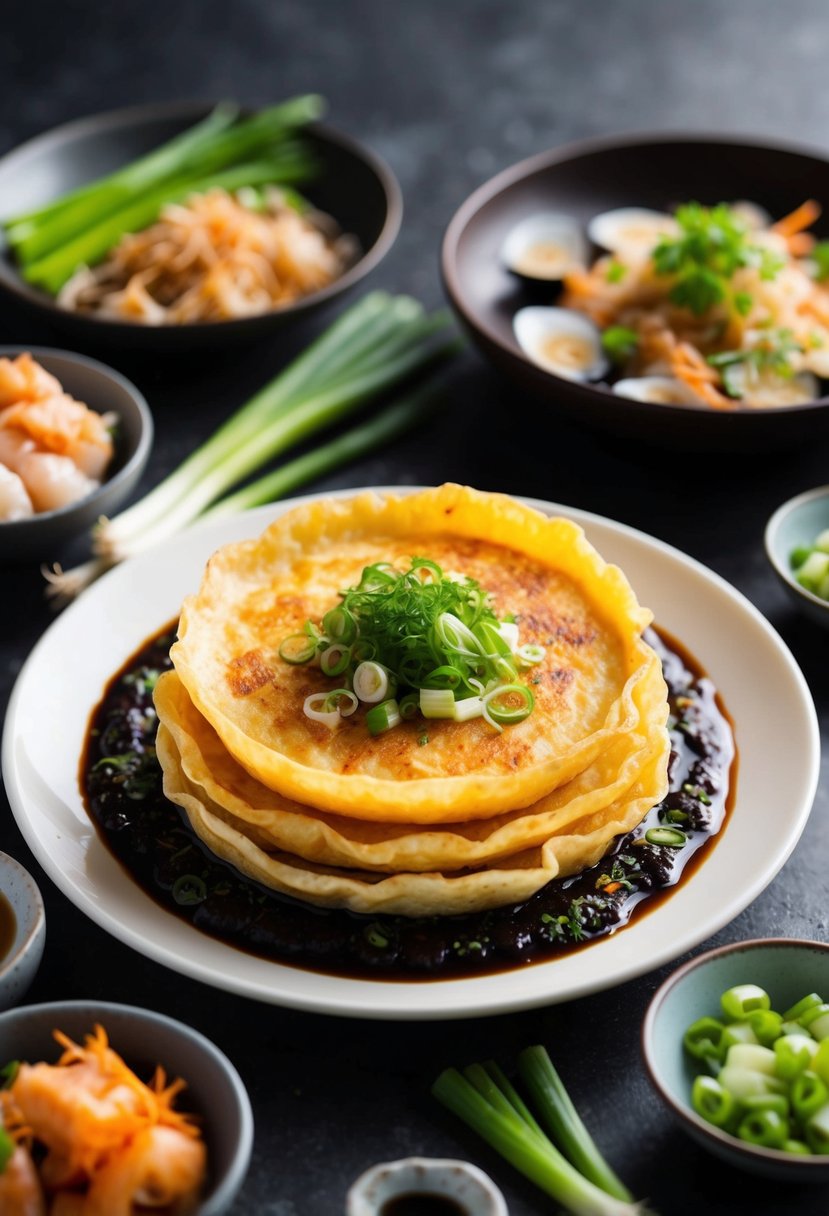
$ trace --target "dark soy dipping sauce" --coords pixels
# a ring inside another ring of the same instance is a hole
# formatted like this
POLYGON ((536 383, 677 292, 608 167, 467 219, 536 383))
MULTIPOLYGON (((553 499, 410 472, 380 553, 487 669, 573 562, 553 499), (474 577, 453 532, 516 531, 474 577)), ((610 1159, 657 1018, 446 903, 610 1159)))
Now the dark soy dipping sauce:
POLYGON ((384 1203, 379 1212, 379 1216, 470 1216, 468 1208, 447 1197, 431 1194, 410 1192, 392 1198, 384 1203))
POLYGON ((7 897, 0 892, 0 963, 4 960, 12 948, 17 933, 17 923, 14 911, 7 897))
POLYGON ((159 904, 207 934, 260 956, 332 974, 419 981, 501 971, 552 957, 587 944, 624 926, 640 903, 652 909, 698 866, 725 821, 731 800, 736 763, 732 730, 713 686, 695 661, 670 637, 651 629, 646 637, 660 655, 669 690, 671 745, 668 795, 635 830, 617 839, 600 863, 572 877, 553 880, 524 903, 475 914, 430 918, 376 917, 316 908, 277 894, 249 880, 205 850, 178 808, 164 799, 154 742, 157 725, 151 692, 160 672, 168 669, 174 625, 149 640, 112 679, 91 719, 79 777, 89 813, 107 845, 131 876, 159 904), (656 827, 680 828, 688 839, 680 848, 646 842, 644 833, 656 827))

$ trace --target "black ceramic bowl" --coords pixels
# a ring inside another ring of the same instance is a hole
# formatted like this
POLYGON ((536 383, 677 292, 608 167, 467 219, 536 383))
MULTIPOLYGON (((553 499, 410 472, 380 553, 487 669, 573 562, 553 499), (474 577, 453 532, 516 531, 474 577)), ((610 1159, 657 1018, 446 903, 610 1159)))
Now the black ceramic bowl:
POLYGON ((473 193, 455 214, 446 232, 442 250, 442 273, 447 294, 464 327, 486 357, 510 378, 545 401, 552 412, 566 414, 598 430, 696 450, 744 451, 794 446, 829 430, 829 396, 802 406, 715 411, 706 407, 655 404, 622 399, 601 386, 570 382, 541 369, 526 357, 513 335, 512 319, 518 309, 529 303, 554 303, 553 291, 525 284, 502 265, 499 254, 506 235, 522 218, 550 209, 570 214, 584 225, 597 213, 630 205, 668 211, 689 199, 707 204, 744 199, 758 203, 775 216, 785 215, 809 197, 824 202, 825 216, 814 229, 821 238, 829 235, 829 157, 816 150, 749 139, 670 134, 592 140, 553 149, 505 170, 473 193))
MULTIPOLYGON (((402 215, 402 197, 396 178, 382 160, 356 141, 322 124, 311 124, 304 135, 320 166, 319 176, 302 191, 318 208, 334 217, 343 231, 356 235, 361 252, 357 261, 334 283, 286 307, 253 317, 210 324, 147 326, 104 319, 64 310, 46 293, 24 282, 7 248, 0 251, 0 292, 84 343, 157 351, 195 350, 255 339, 323 305, 353 286, 378 264, 396 238, 402 215)), ((204 117, 212 107, 203 103, 176 103, 128 108, 74 121, 32 139, 0 159, 0 219, 24 212, 140 157, 204 117)))
POLYGON ((89 495, 66 506, 18 520, 0 522, 0 563, 31 561, 49 562, 59 555, 62 546, 73 537, 81 535, 103 515, 111 516, 136 488, 150 456, 154 432, 152 416, 146 401, 135 385, 113 369, 95 360, 69 352, 38 347, 21 348, 0 346, 0 357, 13 358, 27 350, 44 368, 58 379, 67 393, 101 414, 112 412, 117 416, 114 438, 114 456, 101 485, 89 495))

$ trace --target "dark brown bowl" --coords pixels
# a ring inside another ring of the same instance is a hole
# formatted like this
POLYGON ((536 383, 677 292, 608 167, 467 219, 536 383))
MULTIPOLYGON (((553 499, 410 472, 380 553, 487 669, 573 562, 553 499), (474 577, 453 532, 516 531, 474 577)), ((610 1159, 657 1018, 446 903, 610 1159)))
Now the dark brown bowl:
POLYGON ((829 235, 829 158, 818 150, 739 137, 712 138, 693 134, 657 134, 584 141, 548 151, 508 168, 472 193, 448 225, 442 248, 442 274, 447 295, 462 324, 484 355, 503 373, 546 402, 549 408, 601 431, 694 450, 741 451, 788 447, 814 440, 829 429, 829 396, 800 406, 715 411, 704 406, 666 405, 622 399, 602 386, 571 382, 539 368, 525 356, 513 335, 512 322, 515 311, 527 304, 554 303, 553 290, 527 285, 503 266, 498 255, 505 236, 520 220, 542 210, 557 210, 571 215, 584 225, 599 212, 625 206, 641 206, 666 211, 689 199, 709 204, 746 198, 760 204, 774 216, 785 215, 810 196, 826 204, 825 218, 815 229, 819 236, 829 235))
MULTIPOLYGON (((50 295, 24 282, 8 250, 0 248, 0 292, 88 346, 112 346, 150 351, 208 350, 217 346, 258 339, 324 305, 354 286, 380 262, 395 240, 402 217, 402 195, 395 176, 379 157, 351 138, 321 124, 312 124, 304 134, 321 168, 319 176, 303 190, 312 203, 335 218, 343 231, 356 235, 361 252, 357 261, 334 283, 286 307, 239 320, 186 325, 143 326, 75 313, 59 307, 50 295)), ((0 219, 21 213, 132 161, 206 116, 213 105, 192 102, 131 107, 71 122, 32 139, 0 159, 0 219)))

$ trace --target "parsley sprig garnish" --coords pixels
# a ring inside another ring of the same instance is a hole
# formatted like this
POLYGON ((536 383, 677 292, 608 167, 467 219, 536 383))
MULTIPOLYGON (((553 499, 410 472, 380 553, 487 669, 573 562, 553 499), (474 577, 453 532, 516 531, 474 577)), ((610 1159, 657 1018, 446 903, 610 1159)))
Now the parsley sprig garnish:
POLYGON ((669 294, 673 303, 700 317, 719 304, 726 303, 743 317, 751 310, 751 296, 745 292, 732 290, 730 281, 740 268, 756 268, 763 279, 773 279, 784 264, 782 259, 770 251, 751 243, 747 226, 726 203, 709 208, 694 201, 678 208, 675 216, 680 230, 678 236, 662 238, 652 254, 657 274, 675 277, 675 282, 669 294))

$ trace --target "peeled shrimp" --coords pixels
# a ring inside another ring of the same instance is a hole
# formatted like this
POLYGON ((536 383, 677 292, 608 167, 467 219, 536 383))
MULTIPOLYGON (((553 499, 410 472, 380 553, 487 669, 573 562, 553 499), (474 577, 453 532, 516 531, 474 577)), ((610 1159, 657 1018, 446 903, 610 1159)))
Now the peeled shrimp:
POLYGON ((13 430, 32 440, 42 450, 68 456, 87 477, 100 479, 113 453, 112 439, 107 430, 108 419, 62 393, 58 393, 35 402, 21 402, 7 407, 0 415, 0 428, 13 430))
POLYGON ((89 495, 100 483, 84 475, 70 457, 39 451, 29 451, 20 459, 17 470, 30 496, 37 512, 56 510, 89 495))
MULTIPOLYGON (((15 428, 5 428, 0 424, 0 465, 10 477, 16 477, 34 509, 38 511, 55 510, 90 494, 100 483, 86 476, 69 456, 41 451, 33 441, 15 428)), ((6 479, 9 486, 8 494, 25 512, 25 506, 17 489, 6 479)))
POLYGON ((18 1145, 0 1176, 0 1212, 7 1216, 46 1216, 46 1206, 43 1191, 32 1159, 27 1149, 23 1145, 18 1145))
POLYGON ((57 1068, 47 1064, 21 1065, 12 1090, 14 1100, 27 1126, 31 1128, 35 1137, 48 1147, 49 1153, 42 1166, 44 1180, 49 1187, 70 1185, 92 1173, 110 1152, 121 1147, 124 1139, 124 1115, 139 1113, 141 1098, 128 1084, 116 1083, 94 1063, 80 1062, 71 1067, 57 1068))
POLYGON ((34 509, 32 502, 20 477, 4 465, 0 463, 0 522, 17 520, 27 518, 33 515, 34 509))
POLYGON ((89 495, 99 485, 113 454, 113 442, 109 430, 114 416, 99 414, 64 393, 59 382, 26 353, 13 360, 0 357, 0 464, 6 468, 0 476, 0 520, 22 518, 33 513, 58 509, 89 495), (17 479, 5 476, 8 469, 17 479))
POLYGON ((206 1155, 203 1143, 174 1128, 157 1125, 138 1134, 124 1150, 113 1154, 92 1181, 81 1216, 133 1216, 133 1204, 151 1208, 165 1208, 179 1216, 194 1209, 206 1166, 206 1155))
POLYGON ((55 394, 60 394, 62 390, 59 382, 33 359, 29 353, 23 353, 14 360, 0 357, 0 410, 22 401, 36 401, 55 394))

